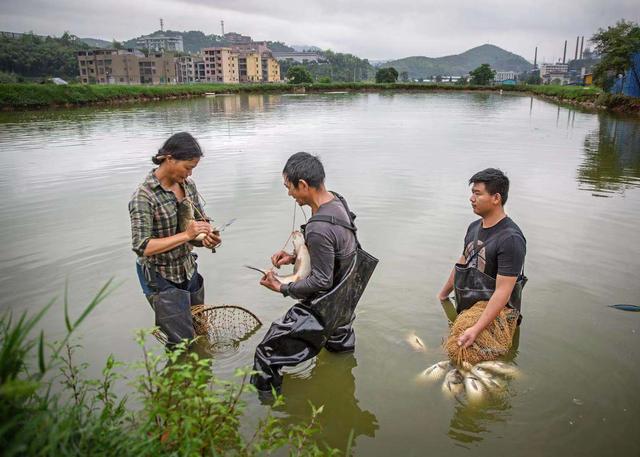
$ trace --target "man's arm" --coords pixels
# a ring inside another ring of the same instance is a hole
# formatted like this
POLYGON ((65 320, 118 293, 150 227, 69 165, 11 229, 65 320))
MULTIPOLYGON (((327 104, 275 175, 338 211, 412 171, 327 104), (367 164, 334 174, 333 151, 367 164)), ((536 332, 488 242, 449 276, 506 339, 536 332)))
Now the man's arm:
MULTIPOLYGON (((455 266, 451 272, 447 280, 440 291, 437 296, 438 300, 443 301, 447 300, 447 299, 454 288, 454 284, 455 266)), ((466 260, 463 254, 459 259, 457 263, 465 263, 466 260)))
POLYGON ((507 276, 497 275, 496 282, 496 288, 489 301, 485 309, 476 323, 465 331, 458 339, 458 344, 467 348, 471 346, 477 337, 500 313, 503 308, 507 305, 514 287, 517 280, 517 276, 507 276))

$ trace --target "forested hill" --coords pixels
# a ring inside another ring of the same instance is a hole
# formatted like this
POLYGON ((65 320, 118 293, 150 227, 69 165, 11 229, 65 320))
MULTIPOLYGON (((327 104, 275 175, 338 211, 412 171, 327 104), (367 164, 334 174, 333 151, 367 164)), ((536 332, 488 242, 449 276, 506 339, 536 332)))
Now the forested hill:
MULTIPOLYGON (((231 45, 222 36, 213 34, 207 35, 200 31, 185 31, 183 32, 167 30, 167 31, 157 31, 148 35, 152 36, 161 35, 176 36, 181 35, 183 39, 184 52, 191 53, 199 52, 202 48, 213 47, 217 47, 231 45)), ((294 51, 294 49, 281 42, 267 41, 268 47, 273 51, 294 51)), ((122 43, 125 48, 135 48, 136 44, 137 38, 133 38, 122 43)))
POLYGON ((465 75, 482 64, 487 63, 496 71, 514 71, 519 73, 531 69, 533 65, 522 57, 490 44, 486 44, 471 49, 461 54, 435 58, 420 56, 409 57, 383 63, 381 67, 393 67, 400 73, 407 71, 411 79, 426 78, 439 75, 465 75))

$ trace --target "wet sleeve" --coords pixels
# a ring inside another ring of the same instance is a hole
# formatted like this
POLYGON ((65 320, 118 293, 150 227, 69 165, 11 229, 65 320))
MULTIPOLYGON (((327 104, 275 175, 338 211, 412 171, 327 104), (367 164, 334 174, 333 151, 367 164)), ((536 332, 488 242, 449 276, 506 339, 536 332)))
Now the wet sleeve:
POLYGON ((290 284, 282 291, 285 296, 290 296, 299 300, 311 298, 319 293, 331 290, 333 283, 333 278, 335 258, 335 250, 334 245, 329 234, 313 232, 308 234, 306 241, 310 256, 311 262, 311 272, 307 277, 290 284))
POLYGON ((132 240, 132 249, 138 256, 142 257, 145 249, 152 236, 153 216, 153 206, 147 195, 141 192, 137 192, 129 203, 129 211, 131 224, 132 240))
POLYGON ((498 249, 497 258, 498 265, 497 274, 503 276, 517 276, 521 273, 524 263, 526 251, 526 244, 524 239, 518 235, 511 235, 502 240, 498 249))

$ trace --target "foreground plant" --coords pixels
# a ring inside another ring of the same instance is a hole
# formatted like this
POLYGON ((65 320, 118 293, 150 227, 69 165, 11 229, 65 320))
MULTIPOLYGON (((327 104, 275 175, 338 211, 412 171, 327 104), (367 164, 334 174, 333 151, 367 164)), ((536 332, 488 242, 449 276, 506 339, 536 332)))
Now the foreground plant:
MULTIPOLYGON (((47 345, 42 331, 35 339, 31 334, 52 304, 30 318, 25 312, 16 322, 10 313, 0 317, 0 447, 3 456, 22 455, 115 455, 119 456, 172 455, 261 455, 285 448, 290 455, 336 455, 338 450, 320 447, 313 438, 317 431, 316 418, 323 408, 314 409, 310 422, 285 429, 269 410, 249 435, 240 427, 245 407, 244 395, 256 391, 247 381, 250 370, 237 370, 238 383, 217 379, 212 372, 212 361, 187 350, 185 343, 168 353, 155 353, 146 346, 147 331, 138 331, 137 340, 142 350, 142 361, 126 368, 110 355, 99 379, 87 380, 83 375, 86 365, 74 363, 74 353, 78 347, 70 344, 70 336, 87 316, 110 292, 110 281, 101 290, 75 321, 70 320, 65 297, 66 336, 60 342, 47 345), (138 373, 133 379, 137 409, 129 408, 127 397, 118 398, 113 387, 125 377, 120 373, 125 369, 138 373), (36 360, 37 368, 31 367, 31 360, 36 360)), ((278 395, 273 406, 278 407, 285 400, 278 395)))

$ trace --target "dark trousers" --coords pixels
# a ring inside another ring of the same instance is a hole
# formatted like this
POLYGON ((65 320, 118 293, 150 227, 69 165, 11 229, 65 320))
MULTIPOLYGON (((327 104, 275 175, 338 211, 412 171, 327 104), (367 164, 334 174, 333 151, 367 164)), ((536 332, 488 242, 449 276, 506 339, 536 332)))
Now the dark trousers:
POLYGON ((355 347, 355 333, 352 328, 352 320, 346 324, 335 329, 327 329, 313 313, 303 304, 298 303, 288 310, 284 317, 273 322, 262 341, 256 348, 253 369, 258 372, 251 377, 251 382, 259 391, 270 391, 273 386, 279 392, 282 382, 282 376, 279 369, 286 366, 294 366, 316 356, 323 347, 332 352, 352 352, 355 347))
POLYGON ((155 323, 167 336, 168 346, 172 346, 184 339, 192 339, 195 337, 190 306, 204 304, 204 279, 196 270, 190 279, 178 284, 167 280, 158 274, 151 280, 150 275, 146 268, 136 263, 137 274, 143 291, 155 313, 155 323))

